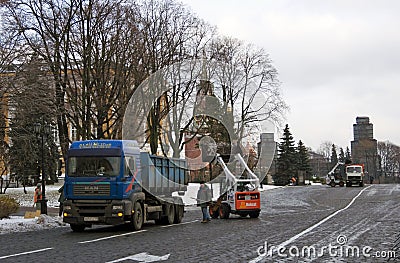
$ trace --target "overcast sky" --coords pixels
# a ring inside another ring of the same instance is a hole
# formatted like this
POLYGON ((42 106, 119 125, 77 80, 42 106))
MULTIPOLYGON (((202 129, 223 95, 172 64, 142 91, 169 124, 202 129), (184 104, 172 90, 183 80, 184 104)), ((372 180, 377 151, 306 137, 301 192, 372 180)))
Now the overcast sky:
POLYGON ((263 47, 270 56, 279 72, 284 100, 291 108, 285 121, 289 126, 296 142, 301 139, 306 145, 317 150, 323 141, 331 141, 341 147, 348 147, 353 139, 353 126, 357 116, 368 116, 374 125, 374 138, 381 142, 387 140, 400 145, 400 22, 400 1, 392 0, 255 0, 248 1, 238 0, 181 0, 187 5, 201 18, 213 25, 217 26, 220 33, 263 47))

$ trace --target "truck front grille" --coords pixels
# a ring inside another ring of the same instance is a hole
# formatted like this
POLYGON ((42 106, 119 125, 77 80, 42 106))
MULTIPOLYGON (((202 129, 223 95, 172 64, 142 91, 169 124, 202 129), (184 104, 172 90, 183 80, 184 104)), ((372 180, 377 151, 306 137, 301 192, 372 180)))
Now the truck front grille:
POLYGON ((77 184, 73 185, 73 195, 78 196, 109 196, 110 194, 110 184, 108 183, 106 184, 77 184))
POLYGON ((359 176, 348 176, 348 180, 359 180, 362 178, 359 176))

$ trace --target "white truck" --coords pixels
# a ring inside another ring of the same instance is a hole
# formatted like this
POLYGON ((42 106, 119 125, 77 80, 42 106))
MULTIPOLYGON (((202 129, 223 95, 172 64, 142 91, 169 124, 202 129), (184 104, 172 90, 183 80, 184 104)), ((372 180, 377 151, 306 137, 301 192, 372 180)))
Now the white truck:
POLYGON ((354 164, 346 166, 346 187, 351 187, 349 186, 357 185, 361 187, 365 186, 364 185, 363 178, 364 180, 364 165, 362 164, 354 164))

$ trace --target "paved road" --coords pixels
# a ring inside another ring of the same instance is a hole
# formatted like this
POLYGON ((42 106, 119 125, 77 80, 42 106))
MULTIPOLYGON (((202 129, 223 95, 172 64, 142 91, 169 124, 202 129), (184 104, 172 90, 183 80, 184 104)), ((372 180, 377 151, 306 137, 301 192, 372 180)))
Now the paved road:
POLYGON ((287 187, 276 189, 262 193, 262 213, 258 219, 242 218, 234 216, 227 220, 218 219, 206 224, 200 224, 201 212, 197 208, 186 211, 183 224, 168 226, 161 226, 150 223, 146 224, 142 231, 133 232, 125 227, 98 227, 87 230, 83 233, 72 233, 68 227, 34 232, 0 235, 0 262, 153 262, 163 260, 167 262, 343 262, 394 262, 392 251, 400 255, 397 244, 400 233, 400 185, 373 185, 365 188, 332 188, 323 186, 287 187), (377 252, 388 257, 377 258, 377 252), (302 254, 302 250, 309 253, 302 254), (275 250, 272 246, 280 248, 275 250))

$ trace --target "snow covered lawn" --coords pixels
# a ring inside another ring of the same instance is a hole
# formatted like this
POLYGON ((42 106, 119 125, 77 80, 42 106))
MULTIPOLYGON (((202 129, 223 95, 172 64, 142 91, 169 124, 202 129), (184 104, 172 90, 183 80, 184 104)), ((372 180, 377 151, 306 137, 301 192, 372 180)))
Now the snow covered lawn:
MULTIPOLYGON (((3 234, 15 232, 21 232, 34 231, 42 229, 47 229, 56 227, 67 226, 62 222, 62 218, 58 217, 51 216, 45 215, 41 215, 35 218, 26 219, 22 216, 12 216, 9 218, 0 220, 0 234, 3 234)), ((35 187, 26 187, 27 193, 28 194, 24 194, 22 186, 21 188, 8 188, 5 195, 11 197, 15 199, 19 202, 20 206, 31 207, 33 206, 33 196, 35 187)), ((59 205, 58 201, 59 195, 58 190, 61 186, 61 183, 54 185, 46 185, 46 197, 48 200, 48 207, 58 207, 59 205)))
POLYGON ((62 222, 62 218, 58 217, 54 217, 46 215, 41 215, 35 218, 29 219, 25 219, 21 216, 12 216, 8 219, 0 220, 0 235, 3 234, 15 232, 23 232, 34 231, 44 229, 48 229, 57 227, 66 226, 66 224, 62 222))
MULTIPOLYGON (((23 189, 22 187, 18 188, 8 188, 5 195, 13 198, 17 200, 20 204, 20 206, 32 207, 33 205, 33 199, 34 191, 35 187, 26 187, 25 189, 27 190, 27 194, 24 194, 23 189)), ((57 183, 59 184, 51 185, 47 185, 45 186, 46 190, 46 199, 48 199, 48 206, 51 207, 59 207, 58 199, 59 197, 58 189, 61 187, 61 183, 57 183)))

